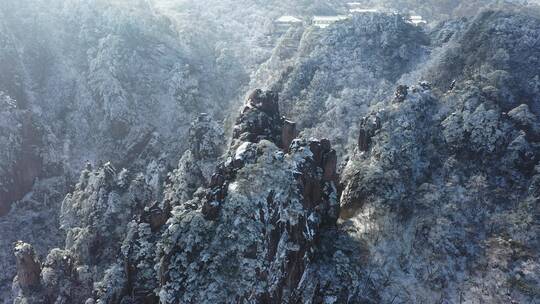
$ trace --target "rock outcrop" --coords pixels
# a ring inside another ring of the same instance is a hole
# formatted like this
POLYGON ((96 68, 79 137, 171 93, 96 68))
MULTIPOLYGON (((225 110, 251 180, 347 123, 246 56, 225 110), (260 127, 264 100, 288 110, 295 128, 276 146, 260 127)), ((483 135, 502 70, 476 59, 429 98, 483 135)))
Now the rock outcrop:
POLYGON ((32 246, 28 244, 22 242, 18 242, 15 246, 14 251, 16 257, 17 265, 17 269, 18 269, 16 278, 14 280, 16 285, 24 292, 28 292, 35 288, 39 287, 40 283, 41 265, 32 246))
MULTIPOLYGON (((188 303, 235 302, 280 303, 294 301, 314 301, 320 292, 317 287, 319 255, 321 237, 325 232, 335 229, 339 211, 337 187, 337 156, 329 140, 295 139, 284 149, 282 134, 292 135, 289 122, 280 116, 276 93, 257 90, 248 100, 238 119, 230 149, 208 181, 200 170, 199 190, 191 191, 180 187, 185 180, 175 175, 189 172, 174 172, 160 202, 156 200, 142 175, 133 176, 125 170, 119 172, 110 163, 94 170, 84 169, 75 190, 64 199, 61 222, 67 236, 65 249, 54 249, 47 255, 41 274, 42 288, 32 294, 18 293, 17 299, 24 300, 41 295, 47 299, 77 303, 124 303, 130 301, 149 303, 188 303)), ((199 167, 215 156, 215 129, 204 114, 193 125, 192 158, 199 167)))
MULTIPOLYGON (((94 284, 99 285, 100 280, 113 271, 115 265, 118 261, 118 252, 128 230, 128 225, 134 216, 140 216, 151 223, 155 222, 153 216, 145 217, 143 211, 154 212, 155 206, 150 205, 152 201, 152 190, 141 175, 130 177, 126 170, 118 172, 109 162, 95 170, 83 170, 80 179, 73 192, 67 195, 63 202, 60 217, 61 229, 66 233, 65 249, 52 249, 43 263, 40 280, 42 288, 35 290, 32 294, 20 293, 15 297, 19 302, 25 299, 40 298, 46 303, 64 302, 69 303, 84 303, 94 293, 94 284)), ((124 284, 116 284, 114 288, 108 288, 102 293, 110 297, 120 297, 124 288, 124 284)), ((119 276, 124 281, 126 276, 119 276)))
POLYGON ((394 95, 394 102, 398 103, 402 102, 407 98, 408 94, 409 87, 405 85, 399 85, 396 90, 396 91, 394 95))
POLYGON ((270 91, 264 91, 257 89, 248 98, 246 104, 237 120, 233 130, 233 142, 233 147, 237 147, 239 143, 249 142, 256 143, 264 139, 280 144, 283 122, 279 110, 277 93, 270 91))
POLYGON ((190 302, 206 303, 215 302, 255 302, 260 303, 309 302, 315 298, 314 294, 305 294, 306 285, 315 284, 309 280, 313 274, 309 271, 318 259, 316 255, 322 231, 335 226, 339 210, 335 185, 336 175, 336 156, 328 140, 293 140, 288 153, 280 148, 283 124, 277 105, 277 96, 271 92, 256 91, 250 97, 235 126, 234 140, 225 162, 220 165, 205 196, 193 200, 190 204, 176 207, 160 244, 160 273, 162 285, 159 295, 163 303, 190 302))

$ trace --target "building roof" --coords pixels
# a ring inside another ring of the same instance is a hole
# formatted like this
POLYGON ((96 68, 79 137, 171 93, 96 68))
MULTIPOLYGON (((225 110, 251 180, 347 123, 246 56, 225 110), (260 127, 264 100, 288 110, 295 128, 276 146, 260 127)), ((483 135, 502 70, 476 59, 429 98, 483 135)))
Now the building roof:
POLYGON ((334 22, 344 20, 348 18, 348 16, 342 15, 338 15, 336 16, 314 16, 313 19, 314 22, 320 21, 323 22, 334 22))
POLYGON ((349 11, 352 13, 376 13, 380 11, 376 9, 367 9, 355 8, 351 8, 349 11))
POLYGON ((320 28, 325 28, 329 26, 331 24, 338 21, 345 20, 349 18, 349 16, 343 15, 339 15, 335 16, 314 16, 312 20, 312 23, 316 26, 320 28))
POLYGON ((408 18, 408 22, 416 26, 423 24, 427 24, 427 21, 422 18, 424 17, 417 15, 413 15, 408 18))
POLYGON ((292 16, 282 16, 276 20, 276 22, 283 23, 301 23, 302 21, 302 20, 296 17, 292 16))
POLYGON ((411 23, 415 25, 426 24, 427 24, 427 21, 423 20, 412 20, 411 23))

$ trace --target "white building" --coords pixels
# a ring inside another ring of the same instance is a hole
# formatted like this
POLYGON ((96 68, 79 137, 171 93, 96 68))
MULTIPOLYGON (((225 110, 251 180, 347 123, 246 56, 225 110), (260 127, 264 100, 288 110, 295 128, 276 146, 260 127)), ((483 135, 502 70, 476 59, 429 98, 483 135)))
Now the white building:
POLYGON ((380 11, 376 9, 354 8, 350 8, 349 11, 350 13, 355 14, 360 14, 373 13, 377 13, 380 11))
POLYGON ((355 2, 349 2, 346 4, 349 9, 361 9, 363 5, 361 4, 363 3, 355 2))
POLYGON ((424 17, 417 15, 413 15, 409 17, 408 22, 416 26, 422 26, 427 25, 427 21, 422 18, 424 17))
POLYGON ((281 16, 281 17, 277 19, 274 21, 276 29, 278 33, 286 32, 290 27, 297 25, 301 25, 303 22, 301 19, 294 16, 281 16))
POLYGON ((302 20, 296 17, 292 16, 282 16, 275 21, 276 23, 287 24, 298 24, 302 23, 302 20))
POLYGON ((320 28, 325 28, 334 23, 340 21, 345 20, 349 18, 349 16, 342 15, 339 15, 335 16, 314 16, 312 20, 312 24, 320 28))

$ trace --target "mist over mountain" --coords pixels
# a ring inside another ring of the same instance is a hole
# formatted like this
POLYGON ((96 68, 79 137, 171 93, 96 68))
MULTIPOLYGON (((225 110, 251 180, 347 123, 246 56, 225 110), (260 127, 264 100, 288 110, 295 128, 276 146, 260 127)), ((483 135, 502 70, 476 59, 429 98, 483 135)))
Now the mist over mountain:
POLYGON ((537 303, 540 299, 540 10, 536 1, 311 1, 67 0, 0 0, 0 267, 0 303, 120 303, 537 303))

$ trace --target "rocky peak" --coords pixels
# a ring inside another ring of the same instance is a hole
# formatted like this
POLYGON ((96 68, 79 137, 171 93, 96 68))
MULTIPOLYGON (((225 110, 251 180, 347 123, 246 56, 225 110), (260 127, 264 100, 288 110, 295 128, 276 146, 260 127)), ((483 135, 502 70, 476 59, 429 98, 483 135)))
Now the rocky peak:
POLYGON ((223 142, 223 132, 216 122, 206 113, 201 113, 191 124, 189 131, 189 150, 197 160, 203 160, 213 158, 218 158, 222 152, 221 145, 223 142))
POLYGON ((272 91, 264 91, 260 89, 255 89, 250 95, 247 100, 247 105, 258 109, 266 113, 271 116, 279 115, 278 94, 272 91))
POLYGON ((280 117, 276 94, 257 90, 249 98, 235 126, 234 142, 225 161, 218 165, 204 196, 195 199, 191 206, 201 206, 200 209, 179 206, 174 209, 166 231, 160 243, 161 256, 160 267, 161 286, 160 297, 165 303, 180 302, 218 302, 224 299, 235 299, 240 302, 250 301, 259 303, 310 302, 317 296, 303 291, 310 285, 317 284, 316 273, 312 268, 317 258, 315 254, 322 231, 335 226, 339 212, 338 196, 335 184, 337 180, 336 166, 337 156, 328 139, 291 139, 296 132, 294 123, 280 117), (287 134, 290 145, 285 144, 281 139, 281 134, 287 134))
POLYGON ((409 87, 405 85, 399 85, 396 90, 395 94, 394 95, 394 102, 399 103, 405 101, 406 97, 407 99, 409 87))
POLYGON ((513 123, 527 134, 528 138, 536 139, 536 140, 540 139, 540 122, 537 116, 531 112, 529 106, 526 104, 521 104, 507 113, 507 115, 513 123))
POLYGON ((281 140, 283 124, 283 120, 280 115, 278 103, 278 97, 277 93, 270 91, 263 91, 257 88, 249 97, 236 122, 233 132, 233 140, 232 147, 237 148, 243 142, 249 142, 256 143, 264 139, 271 141, 281 146, 281 140))
POLYGON ((296 123, 288 120, 284 120, 283 122, 282 137, 282 142, 281 147, 287 152, 292 142, 297 136, 297 134, 298 136, 296 123))
POLYGON ((241 145, 243 151, 242 166, 237 167, 231 162, 221 167, 217 172, 230 172, 226 175, 216 174, 213 179, 213 186, 203 200, 203 209, 190 211, 179 209, 174 210, 162 241, 163 257, 161 261, 162 276, 161 299, 167 303, 190 302, 208 303, 228 299, 236 299, 241 302, 250 301, 261 303, 308 302, 315 298, 314 294, 302 295, 306 286, 317 283, 311 267, 317 258, 315 254, 322 230, 335 225, 339 208, 335 184, 332 180, 335 175, 335 155, 328 141, 306 140, 293 140, 289 153, 285 153, 274 144, 266 140, 241 145))
MULTIPOLYGON (((318 277, 313 270, 322 230, 335 227, 339 210, 336 166, 337 156, 328 139, 296 139, 295 124, 280 117, 276 94, 257 90, 248 100, 235 129, 240 131, 223 162, 219 164, 208 182, 199 181, 199 190, 186 196, 189 200, 184 202, 170 194, 184 186, 184 179, 173 179, 162 201, 155 201, 144 176, 116 169, 110 163, 94 168, 88 164, 73 192, 66 197, 62 205, 61 224, 67 235, 65 249, 54 249, 48 255, 40 278, 39 264, 32 266, 32 254, 21 255, 20 272, 26 286, 42 280, 44 288, 27 295, 22 292, 16 294, 21 300, 42 297, 56 301, 64 300, 76 303, 123 303, 120 299, 150 303, 193 302, 214 302, 231 298, 268 303, 314 299, 315 295, 303 290, 318 277), (246 288, 253 282, 259 282, 256 289, 246 288), (286 145, 282 139, 282 134, 287 134, 286 145), (241 286, 233 290, 232 285, 241 286), (151 250, 157 245, 158 251, 151 250)), ((189 156, 181 159, 199 166, 218 155, 215 124, 202 114, 192 125, 189 156)))
POLYGON ((14 285, 18 286, 23 292, 29 291, 33 288, 39 287, 40 283, 41 266, 39 261, 33 248, 31 245, 23 242, 16 242, 14 250, 17 266, 17 275, 14 281, 14 285))
MULTIPOLYGON (((212 176, 210 184, 211 189, 207 193, 205 202, 203 206, 203 213, 207 219, 216 219, 222 200, 226 197, 228 186, 228 181, 232 180, 236 176, 236 172, 242 168, 247 164, 256 162, 257 158, 260 152, 255 144, 263 140, 268 140, 286 152, 288 151, 290 146, 297 134, 296 124, 280 116, 278 97, 277 93, 256 89, 248 97, 246 103, 239 116, 233 130, 233 141, 227 157, 226 161, 218 165, 216 172, 212 176)), ((335 172, 327 174, 330 181, 334 179, 335 172)), ((321 150, 319 146, 316 156, 322 157, 321 150)), ((322 159, 319 159, 318 165, 322 165, 322 159)), ((324 157, 332 158, 329 154, 324 157)), ((325 145, 329 149, 329 142, 325 145)), ((331 164, 331 159, 326 162, 331 164)), ((322 151, 326 154, 330 151, 322 151)))

